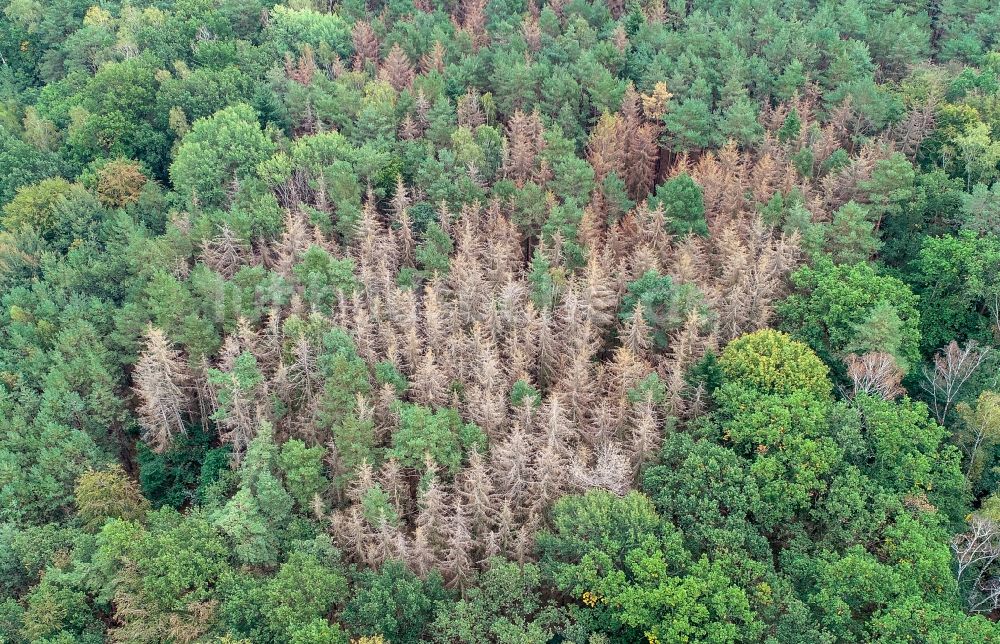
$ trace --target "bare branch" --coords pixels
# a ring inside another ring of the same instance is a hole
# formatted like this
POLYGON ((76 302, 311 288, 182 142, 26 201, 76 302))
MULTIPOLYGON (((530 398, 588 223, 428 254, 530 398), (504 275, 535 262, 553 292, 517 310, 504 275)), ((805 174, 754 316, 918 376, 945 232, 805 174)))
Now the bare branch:
POLYGON ((923 388, 931 397, 933 411, 938 422, 943 424, 959 395, 962 388, 984 361, 991 351, 989 347, 979 348, 975 341, 968 341, 963 349, 953 341, 935 355, 933 369, 924 368, 924 379, 923 388))

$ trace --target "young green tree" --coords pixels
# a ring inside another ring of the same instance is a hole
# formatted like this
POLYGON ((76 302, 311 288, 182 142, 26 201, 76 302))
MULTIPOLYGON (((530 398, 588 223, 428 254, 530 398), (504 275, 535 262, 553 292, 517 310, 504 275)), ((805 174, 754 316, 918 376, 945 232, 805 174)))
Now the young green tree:
POLYGON ((434 620, 435 605, 450 600, 439 573, 431 573, 426 580, 420 579, 399 562, 389 561, 376 570, 367 568, 359 572, 354 582, 354 593, 340 614, 340 619, 348 628, 352 635, 372 637, 382 636, 385 640, 404 644, 420 642, 434 620))
POLYGON ((648 202, 651 209, 662 208, 666 217, 668 231, 679 236, 693 234, 708 236, 708 231, 701 188, 694 182, 688 174, 683 173, 668 180, 656 188, 655 193, 649 197, 648 202))
POLYGON ((659 275, 656 271, 648 271, 640 278, 628 284, 626 293, 622 299, 619 319, 624 322, 629 322, 641 303, 642 313, 653 335, 653 339, 657 347, 661 349, 667 348, 671 334, 681 328, 687 320, 690 313, 697 312, 703 320, 708 314, 703 295, 693 283, 675 284, 671 277, 659 275))
POLYGON ((752 614, 746 595, 721 569, 706 558, 695 559, 684 549, 680 532, 658 516, 648 498, 634 491, 621 499, 604 490, 592 490, 585 495, 562 497, 553 510, 553 529, 539 534, 538 545, 543 573, 564 594, 584 602, 603 631, 611 635, 631 640, 643 637, 664 641, 718 637, 731 641, 759 637, 762 626, 752 614))
POLYGON ((541 596, 541 574, 538 566, 530 563, 520 564, 499 558, 490 559, 488 569, 479 576, 477 583, 464 598, 451 602, 439 602, 430 631, 435 642, 459 642, 465 644, 491 641, 541 644, 550 640, 564 617, 559 609, 541 596))
POLYGON ((98 531, 107 519, 121 519, 129 521, 142 521, 150 503, 143 497, 138 485, 127 477, 122 467, 116 464, 103 471, 89 471, 79 478, 74 491, 77 513, 85 528, 91 531, 98 531))
POLYGON ((450 408, 432 409, 422 405, 404 403, 398 408, 399 428, 394 434, 388 455, 394 457, 400 464, 423 471, 426 464, 425 458, 429 456, 436 464, 452 475, 456 474, 470 451, 483 451, 486 446, 486 436, 476 424, 464 422, 456 411, 450 408))
POLYGON ((241 182, 254 176, 257 165, 270 157, 275 151, 274 145, 260 128, 257 115, 250 106, 243 104, 226 108, 205 119, 195 122, 190 133, 184 138, 170 167, 170 177, 177 191, 187 199, 205 209, 222 208, 229 204, 239 191, 241 182))
POLYGON ((879 311, 885 314, 891 306, 898 320, 898 337, 885 340, 898 348, 898 354, 907 364, 914 365, 920 363, 921 329, 921 317, 917 307, 919 300, 905 283, 894 277, 879 274, 877 270, 868 264, 840 265, 822 262, 813 267, 802 268, 791 277, 796 290, 778 306, 782 329, 809 344, 824 361, 833 366, 849 352, 852 344, 858 338, 859 328, 869 322, 874 312, 879 311))

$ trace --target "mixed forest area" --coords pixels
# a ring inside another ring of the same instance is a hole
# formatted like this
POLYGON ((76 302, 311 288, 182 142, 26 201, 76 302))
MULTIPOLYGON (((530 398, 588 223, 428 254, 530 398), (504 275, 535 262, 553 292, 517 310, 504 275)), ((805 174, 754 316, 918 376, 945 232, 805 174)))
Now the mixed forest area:
POLYGON ((1000 141, 1000 3, 987 0, 402 0, 2 0, 0 18, 0 643, 140 642, 392 644, 1000 642, 1000 141))

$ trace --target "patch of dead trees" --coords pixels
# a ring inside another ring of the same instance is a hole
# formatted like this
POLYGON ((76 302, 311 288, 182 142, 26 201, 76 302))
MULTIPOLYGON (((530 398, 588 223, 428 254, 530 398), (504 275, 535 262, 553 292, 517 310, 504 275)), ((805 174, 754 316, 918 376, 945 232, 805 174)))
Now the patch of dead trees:
MULTIPOLYGON (((251 352, 264 379, 256 391, 241 392, 240 411, 219 422, 222 439, 232 444, 237 459, 263 420, 275 423, 277 435, 322 445, 328 440, 317 424, 323 383, 318 363, 324 347, 309 333, 288 337, 284 323, 293 316, 349 333, 369 369, 386 360, 407 377, 410 388, 400 395, 392 385, 377 386, 356 401, 356 415, 373 424, 378 447, 388 446, 399 422, 393 410, 400 399, 433 407, 453 406, 465 421, 478 424, 490 440, 487 454, 472 454, 458 475, 446 476, 430 461, 423 479, 392 459, 347 473, 334 446, 328 446, 329 470, 349 474, 351 485, 314 505, 349 558, 373 565, 390 558, 402 559, 420 574, 439 568, 459 588, 493 554, 525 560, 550 504, 562 495, 599 486, 621 495, 634 487, 644 465, 656 456, 669 418, 687 419, 700 413, 705 392, 690 388, 684 376, 695 362, 732 339, 767 326, 800 257, 798 235, 766 226, 756 211, 774 195, 800 190, 813 217, 821 220, 854 196, 876 162, 894 147, 888 142, 862 147, 842 170, 814 179, 799 176, 790 157, 808 145, 817 167, 850 137, 849 112, 817 124, 808 99, 797 100, 761 115, 768 132, 760 149, 746 152, 733 144, 691 160, 683 154, 666 174, 688 173, 702 189, 710 236, 676 238, 667 233, 664 211, 644 205, 657 172, 659 124, 645 113, 644 98, 629 86, 619 113, 604 115, 592 131, 586 154, 599 179, 616 172, 639 205, 614 223, 606 221, 598 188, 584 214, 578 238, 587 249, 587 265, 572 270, 564 264, 559 235, 538 247, 554 268, 565 268, 552 307, 534 304, 522 234, 513 222, 509 203, 471 204, 454 213, 440 205, 438 223, 455 241, 447 274, 429 275, 415 289, 398 286, 399 271, 415 268, 419 236, 409 215, 408 187, 399 180, 393 201, 380 210, 370 194, 351 244, 344 246, 308 225, 293 203, 303 188, 277 186, 287 207, 283 236, 264 247, 252 246, 225 227, 202 245, 200 260, 227 278, 246 265, 263 265, 294 281, 293 268, 311 245, 354 261, 358 289, 343 294, 329 313, 308 310, 297 291, 288 306, 271 310, 261 323, 242 322, 227 336, 219 356, 192 364, 159 329, 150 327, 134 379, 144 440, 161 452, 192 422, 206 422, 219 411, 219 385, 207 376, 211 368, 226 374, 239 354, 251 352), (656 347, 641 307, 626 323, 618 318, 627 285, 651 269, 703 292, 708 312, 692 312, 663 347, 656 347), (371 521, 362 514, 361 501, 376 485, 384 491, 398 520, 371 521), (802 131, 783 144, 772 134, 793 109, 800 112, 802 131), (541 396, 514 406, 509 394, 518 380, 534 386, 541 396), (654 372, 664 384, 665 396, 636 395, 640 383, 654 372), (260 402, 270 395, 288 411, 276 420, 260 402)), ((502 172, 520 186, 531 180, 544 186, 551 174, 543 158, 544 132, 539 114, 517 112, 508 122, 502 172)), ((891 397, 898 393, 898 374, 883 356, 868 354, 848 364, 857 389, 891 397)), ((397 90, 413 82, 413 66, 398 46, 388 53, 380 72, 397 90)), ((379 64, 379 46, 369 25, 355 26, 356 69, 379 64)), ((426 127, 427 102, 420 96, 400 135, 419 138, 426 127)), ((471 92, 459 102, 462 121, 472 128, 483 122, 477 94, 471 92)), ((476 33, 478 3, 466 2, 459 25, 476 33)), ((440 51, 421 66, 440 66, 440 51)))

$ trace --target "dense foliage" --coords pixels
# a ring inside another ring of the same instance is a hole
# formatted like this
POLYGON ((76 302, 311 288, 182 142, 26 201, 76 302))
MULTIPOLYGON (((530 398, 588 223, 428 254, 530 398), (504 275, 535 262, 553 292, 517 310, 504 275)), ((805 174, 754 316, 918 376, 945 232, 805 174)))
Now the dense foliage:
POLYGON ((253 0, 1 0, 0 43, 0 642, 608 643, 617 642, 997 642, 1000 610, 1000 276, 1000 3, 973 0, 848 1, 694 0, 289 0, 285 5, 253 0))

